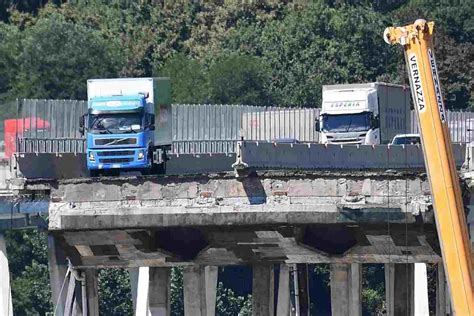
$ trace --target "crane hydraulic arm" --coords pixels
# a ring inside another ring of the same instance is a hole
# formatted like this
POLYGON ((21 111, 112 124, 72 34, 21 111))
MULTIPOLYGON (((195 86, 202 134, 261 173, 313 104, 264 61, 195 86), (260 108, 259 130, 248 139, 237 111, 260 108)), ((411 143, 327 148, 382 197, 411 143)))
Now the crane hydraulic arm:
POLYGON ((427 172, 431 188, 438 234, 444 266, 446 272, 451 298, 452 306, 456 315, 474 315, 473 287, 471 249, 458 177, 453 158, 452 150, 447 121, 433 48, 432 40, 434 31, 434 23, 419 19, 413 24, 400 27, 390 27, 385 30, 384 35, 385 41, 390 44, 401 44, 404 48, 406 64, 410 81, 413 101, 418 117, 427 172))

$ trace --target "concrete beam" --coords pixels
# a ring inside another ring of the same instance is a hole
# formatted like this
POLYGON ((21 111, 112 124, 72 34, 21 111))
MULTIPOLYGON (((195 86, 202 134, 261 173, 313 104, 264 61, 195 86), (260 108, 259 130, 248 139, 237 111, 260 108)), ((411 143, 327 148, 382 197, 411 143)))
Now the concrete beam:
POLYGON ((403 315, 410 316, 414 316, 414 264, 390 264, 385 264, 385 284, 386 292, 387 312, 387 316, 403 315))
POLYGON ((149 267, 149 292, 148 297, 149 311, 151 316, 170 316, 170 286, 171 268, 161 268, 149 267))
POLYGON ((196 265, 194 266, 188 266, 184 268, 183 280, 184 294, 184 310, 185 316, 211 316, 215 315, 216 297, 218 270, 217 266, 200 266, 196 265))
POLYGON ((52 300, 56 316, 63 316, 66 305, 67 288, 66 279, 66 275, 68 267, 68 263, 66 259, 65 255, 63 251, 58 245, 56 240, 54 236, 48 234, 48 252, 49 272, 52 295, 52 300))
POLYGON ((5 240, 3 235, 0 231, 0 315, 11 316, 13 315, 13 311, 11 293, 10 277, 9 270, 7 253, 5 240))
POLYGON ((427 180, 414 175, 408 180, 404 177, 380 173, 376 174, 359 173, 359 175, 335 173, 331 174, 309 174, 303 179, 290 173, 285 177, 269 173, 259 175, 239 181, 233 177, 223 176, 210 178, 201 176, 175 178, 137 179, 110 179, 106 182, 99 182, 88 180, 63 181, 51 187, 49 213, 50 217, 49 226, 51 230, 107 229, 186 226, 245 225, 266 224, 270 222, 274 224, 300 224, 323 223, 329 224, 373 222, 379 218, 387 219, 389 214, 392 222, 405 223, 415 223, 418 213, 427 222, 434 223, 433 214, 428 210, 431 204, 427 180), (408 191, 407 197, 398 193, 408 191))
POLYGON ((99 307, 98 284, 98 273, 96 269, 85 269, 84 273, 85 277, 86 287, 87 311, 87 315, 83 316, 99 316, 99 307))
POLYGON ((331 300, 331 305, 332 315, 337 315, 346 316, 353 315, 360 316, 362 313, 361 292, 362 288, 361 283, 361 264, 331 264, 330 272, 331 300))
POLYGON ((253 316, 263 316, 274 315, 274 269, 272 264, 254 264, 253 267, 253 277, 252 300, 252 312, 253 316))

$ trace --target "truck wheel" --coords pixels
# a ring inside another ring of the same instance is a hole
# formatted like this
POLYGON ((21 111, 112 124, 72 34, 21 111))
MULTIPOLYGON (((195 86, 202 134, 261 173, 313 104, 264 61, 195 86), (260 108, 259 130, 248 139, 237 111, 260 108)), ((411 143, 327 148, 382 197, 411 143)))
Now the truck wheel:
POLYGON ((99 177, 100 175, 100 171, 98 170, 89 170, 89 173, 90 177, 99 177))

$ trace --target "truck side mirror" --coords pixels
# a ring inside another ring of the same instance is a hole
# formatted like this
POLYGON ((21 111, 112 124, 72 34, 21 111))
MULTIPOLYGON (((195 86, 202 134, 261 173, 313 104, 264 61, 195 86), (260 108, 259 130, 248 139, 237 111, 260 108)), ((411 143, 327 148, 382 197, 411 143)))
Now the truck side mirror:
POLYGON ((316 119, 315 124, 315 130, 318 132, 322 131, 321 130, 320 122, 319 119, 316 119))
POLYGON ((148 118, 149 122, 148 120, 148 126, 150 130, 155 130, 155 115, 153 114, 149 114, 148 118))
POLYGON ((85 131, 84 124, 85 126, 85 115, 82 115, 79 119, 79 131, 81 135, 84 135, 85 131))
POLYGON ((372 120, 372 124, 371 124, 373 129, 379 128, 380 126, 380 120, 378 115, 377 115, 373 117, 372 120))

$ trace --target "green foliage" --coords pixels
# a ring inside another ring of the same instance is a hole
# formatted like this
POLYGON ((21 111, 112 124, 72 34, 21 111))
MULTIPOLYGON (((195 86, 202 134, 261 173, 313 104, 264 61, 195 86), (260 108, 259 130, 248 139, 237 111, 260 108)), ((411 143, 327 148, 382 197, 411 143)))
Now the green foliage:
POLYGON ((269 82, 265 67, 258 58, 233 54, 219 59, 210 67, 208 76, 209 92, 209 102, 213 103, 230 104, 267 105, 272 105, 272 99, 266 89, 269 82))
POLYGON ((16 26, 7 24, 0 22, 0 91, 0 100, 12 87, 12 82, 16 74, 16 57, 20 51, 19 41, 18 40, 20 36, 20 31, 16 26))
POLYGON ((184 308, 183 285, 183 267, 173 267, 171 271, 171 285, 170 289, 171 293, 170 295, 171 315, 176 316, 180 316, 184 315, 184 308))
POLYGON ((171 78, 172 96, 173 102, 182 103, 202 103, 206 101, 207 90, 206 79, 203 70, 203 66, 196 60, 190 58, 183 54, 177 54, 171 58, 166 62, 161 70, 155 72, 160 76, 167 76, 171 78))
POLYGON ((52 311, 51 294, 49 280, 47 256, 47 236, 45 232, 36 230, 18 230, 14 231, 6 231, 5 236, 7 244, 7 251, 12 282, 11 281, 14 315, 43 315, 47 312, 52 311))
POLYGON ((282 19, 269 22, 263 26, 257 25, 251 25, 243 28, 241 32, 234 32, 233 37, 229 39, 229 49, 235 49, 260 56, 267 63, 272 81, 269 89, 280 105, 319 106, 321 97, 321 85, 348 82, 372 81, 385 72, 390 60, 390 47, 379 39, 385 27, 389 24, 386 17, 366 7, 342 6, 338 9, 316 2, 301 10, 295 10, 282 19))
POLYGON ((39 20, 30 28, 24 32, 23 49, 18 59, 18 71, 15 82, 14 95, 32 98, 61 98, 86 99, 85 83, 87 79, 97 77, 110 77, 115 75, 118 68, 119 58, 117 53, 118 47, 104 41, 96 31, 64 21, 60 14, 39 20))
POLYGON ((234 292, 230 289, 225 288, 221 282, 218 284, 217 291, 216 315, 221 316, 231 316, 236 315, 243 316, 252 315, 252 300, 250 294, 248 297, 236 296, 234 292))
POLYGON ((363 264, 362 267, 363 287, 362 294, 362 298, 363 310, 364 314, 377 315, 384 315, 385 305, 385 283, 384 266, 381 264, 363 264))
POLYGON ((127 270, 123 269, 114 269, 111 268, 107 269, 101 269, 99 272, 98 284, 99 288, 99 307, 100 315, 108 315, 112 316, 131 315, 133 314, 133 309, 129 274, 127 270))

